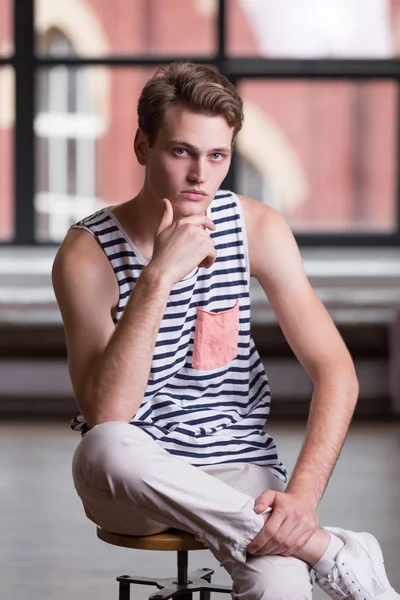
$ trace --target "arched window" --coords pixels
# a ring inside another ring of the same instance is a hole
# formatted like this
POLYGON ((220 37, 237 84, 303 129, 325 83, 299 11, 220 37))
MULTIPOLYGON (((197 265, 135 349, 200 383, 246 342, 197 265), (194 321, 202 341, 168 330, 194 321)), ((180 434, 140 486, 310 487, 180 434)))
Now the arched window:
POLYGON ((281 210, 279 199, 273 194, 266 175, 261 174, 255 165, 247 158, 242 154, 239 151, 236 156, 237 176, 237 187, 238 193, 256 199, 265 204, 272 206, 277 209, 281 210))
MULTIPOLYGON (((103 129, 101 118, 96 114, 89 70, 84 67, 77 68, 60 65, 52 68, 44 68, 39 71, 37 81, 35 131, 37 138, 37 181, 35 202, 36 216, 36 231, 38 240, 60 241, 71 224, 99 208, 100 202, 96 193, 96 141, 103 129)), ((41 50, 52 56, 72 56, 76 54, 70 42, 60 30, 53 29, 40 39, 41 50)))

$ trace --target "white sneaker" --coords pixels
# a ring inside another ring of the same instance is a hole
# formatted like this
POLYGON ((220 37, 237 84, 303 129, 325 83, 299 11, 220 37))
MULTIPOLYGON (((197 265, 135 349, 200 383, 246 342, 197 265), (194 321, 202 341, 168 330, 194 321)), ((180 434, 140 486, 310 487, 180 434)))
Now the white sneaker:
POLYGON ((334 566, 327 575, 315 574, 317 584, 332 598, 336 600, 342 599, 355 600, 400 600, 400 595, 391 587, 385 571, 383 555, 379 543, 373 535, 368 533, 356 533, 336 528, 323 527, 325 530, 340 538, 344 542, 344 546, 337 554, 334 566))

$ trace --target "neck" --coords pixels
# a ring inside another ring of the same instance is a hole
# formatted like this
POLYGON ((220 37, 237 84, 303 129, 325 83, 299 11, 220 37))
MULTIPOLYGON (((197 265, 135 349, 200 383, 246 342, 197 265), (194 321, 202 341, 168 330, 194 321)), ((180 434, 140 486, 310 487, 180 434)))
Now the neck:
POLYGON ((162 200, 155 197, 145 185, 137 196, 125 204, 121 217, 133 238, 144 245, 149 246, 153 244, 161 219, 164 210, 162 200))

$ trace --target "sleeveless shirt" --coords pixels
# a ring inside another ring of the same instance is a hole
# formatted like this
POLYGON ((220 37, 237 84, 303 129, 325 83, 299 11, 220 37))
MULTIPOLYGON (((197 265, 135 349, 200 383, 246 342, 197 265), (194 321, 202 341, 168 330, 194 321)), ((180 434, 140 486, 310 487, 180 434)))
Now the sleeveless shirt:
MULTIPOLYGON (((278 457, 275 441, 264 430, 269 412, 271 398, 267 375, 250 333, 250 271, 244 218, 239 198, 231 191, 219 190, 208 207, 207 214, 217 228, 210 233, 218 255, 214 265, 208 269, 196 267, 191 273, 171 288, 167 306, 159 328, 145 394, 137 411, 129 422, 142 429, 170 453, 198 466, 229 462, 247 462, 270 467, 279 479, 287 482, 287 471, 278 457), (216 346, 221 346, 225 364, 219 364, 221 352, 207 365, 207 353, 215 354, 215 347, 201 348, 208 331, 201 335, 199 316, 209 319, 209 334, 217 340, 216 346), (224 331, 223 315, 230 314, 237 307, 237 330, 224 331), (195 364, 196 351, 201 357, 195 364)), ((113 207, 107 207, 76 223, 72 228, 84 228, 96 237, 112 266, 119 286, 119 300, 112 319, 117 326, 141 272, 147 263, 113 213, 113 207)), ((85 435, 90 429, 80 414, 71 421, 71 428, 85 435)))

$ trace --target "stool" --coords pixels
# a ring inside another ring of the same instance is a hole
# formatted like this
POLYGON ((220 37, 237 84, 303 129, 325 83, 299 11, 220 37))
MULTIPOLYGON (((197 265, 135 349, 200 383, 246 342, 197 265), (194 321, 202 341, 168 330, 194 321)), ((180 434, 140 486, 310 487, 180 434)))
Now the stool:
POLYGON ((192 600, 194 592, 200 591, 200 600, 210 600, 212 591, 223 593, 231 593, 232 589, 228 586, 211 584, 211 580, 214 570, 207 568, 199 569, 189 574, 187 573, 188 565, 188 551, 206 549, 202 543, 196 540, 192 534, 175 529, 171 529, 162 533, 146 536, 132 536, 109 533, 97 527, 97 537, 108 544, 129 548, 162 551, 177 551, 177 577, 156 579, 140 576, 121 575, 116 578, 119 583, 119 600, 130 600, 130 584, 152 585, 157 587, 159 591, 152 594, 148 600, 166 600, 177 597, 181 600, 192 600))

